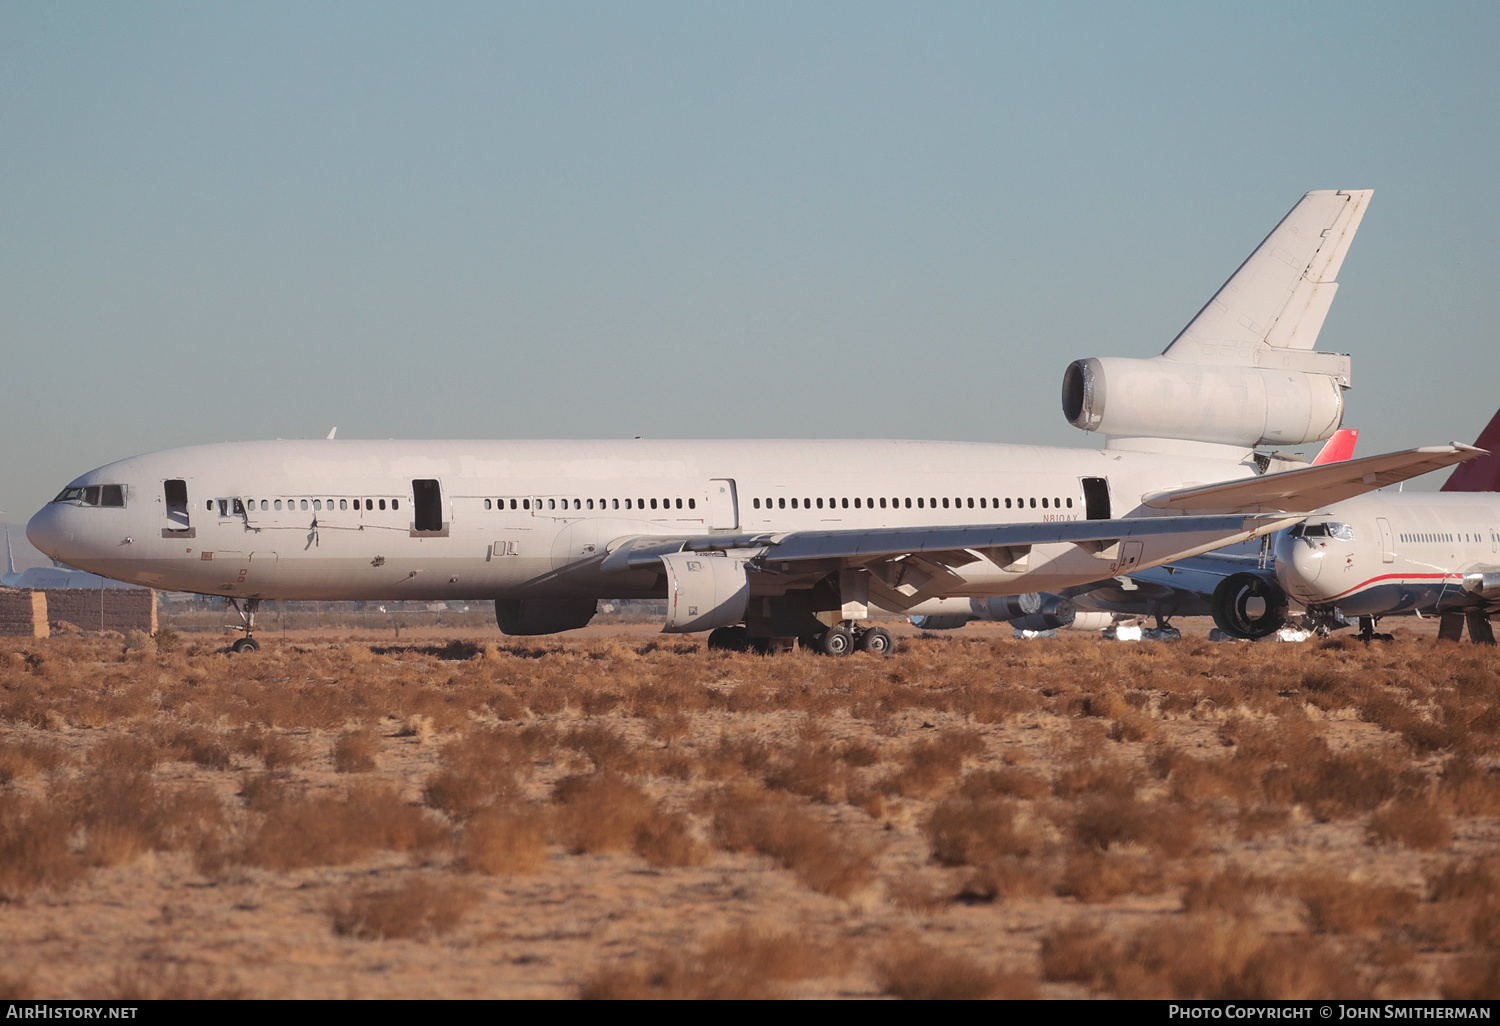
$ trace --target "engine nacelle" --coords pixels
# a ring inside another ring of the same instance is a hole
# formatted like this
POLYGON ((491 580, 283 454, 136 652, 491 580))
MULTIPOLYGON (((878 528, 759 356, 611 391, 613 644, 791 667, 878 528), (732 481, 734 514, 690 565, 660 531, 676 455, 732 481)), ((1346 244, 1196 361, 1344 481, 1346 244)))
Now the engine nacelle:
POLYGON ((1212 597, 1211 608, 1216 625, 1225 633, 1233 637, 1252 640, 1266 637, 1278 630, 1284 624, 1287 605, 1286 594, 1274 578, 1246 572, 1229 575, 1216 587, 1212 597))
POLYGON ((1462 586, 1465 591, 1477 596, 1491 604, 1500 602, 1500 573, 1470 573, 1464 575, 1462 586))
POLYGON ((532 599, 510 600, 500 599, 495 602, 497 624, 504 634, 514 636, 544 635, 587 626, 598 608, 595 599, 532 599))
POLYGON ((1343 383, 1335 376, 1286 368, 1279 369, 1188 363, 1157 357, 1149 359, 1093 358, 1073 362, 1065 372, 1062 393, 1064 415, 1075 426, 1111 436, 1169 438, 1246 446, 1300 444, 1329 438, 1342 423, 1343 383))
POLYGON ((1034 631, 1056 630, 1067 627, 1074 621, 1076 614, 1074 603, 1068 598, 1048 593, 1030 593, 1026 594, 973 600, 974 610, 986 619, 1007 621, 1016 629, 1034 631))
POLYGON ((958 614, 916 615, 910 617, 911 624, 921 630, 951 630, 961 628, 974 618, 970 613, 958 613, 958 614))
POLYGON ((736 625, 744 620, 749 598, 749 584, 744 561, 723 555, 680 552, 661 556, 667 579, 667 618, 663 628, 665 633, 689 633, 736 625))

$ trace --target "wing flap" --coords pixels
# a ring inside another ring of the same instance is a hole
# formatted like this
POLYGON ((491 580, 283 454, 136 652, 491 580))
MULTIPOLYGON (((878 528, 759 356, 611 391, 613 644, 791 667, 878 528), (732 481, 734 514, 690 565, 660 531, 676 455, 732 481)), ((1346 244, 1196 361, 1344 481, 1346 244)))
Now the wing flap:
POLYGON ((1436 470, 1488 455, 1484 450, 1456 442, 1447 446, 1425 447, 1361 459, 1308 467, 1221 483, 1156 493, 1143 497, 1143 504, 1154 509, 1200 510, 1233 509, 1248 511, 1306 512, 1436 470))

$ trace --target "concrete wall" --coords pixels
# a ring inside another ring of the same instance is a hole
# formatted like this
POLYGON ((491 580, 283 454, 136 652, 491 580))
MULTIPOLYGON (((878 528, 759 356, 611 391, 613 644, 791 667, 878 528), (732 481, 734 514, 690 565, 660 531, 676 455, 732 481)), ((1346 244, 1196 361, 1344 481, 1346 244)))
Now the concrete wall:
POLYGON ((44 638, 49 636, 48 604, 46 594, 39 590, 19 590, 6 588, 0 590, 0 636, 13 636, 44 638))
POLYGON ((154 633, 158 627, 156 593, 149 589, 53 589, 46 592, 45 618, 52 630, 56 631, 60 623, 67 622, 85 631, 109 630, 124 633, 133 629, 154 633))

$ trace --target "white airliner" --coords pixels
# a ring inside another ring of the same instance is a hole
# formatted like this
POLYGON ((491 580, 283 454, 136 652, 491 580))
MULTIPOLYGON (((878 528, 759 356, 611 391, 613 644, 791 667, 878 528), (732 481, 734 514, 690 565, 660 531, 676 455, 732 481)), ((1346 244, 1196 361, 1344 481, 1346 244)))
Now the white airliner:
POLYGON ((772 647, 800 638, 828 653, 890 650, 890 634, 865 624, 871 604, 899 612, 941 596, 1002 596, 1061 589, 1153 566, 1286 528, 1308 510, 1478 455, 1470 446, 1441 446, 1321 467, 1297 466, 1254 451, 1326 439, 1340 426, 1350 358, 1311 351, 1337 285, 1334 280, 1370 198, 1369 190, 1307 193, 1160 357, 1077 360, 1063 378, 1063 409, 1074 425, 1109 436, 1105 450, 913 441, 282 441, 198 446, 125 459, 81 475, 30 521, 27 535, 38 549, 71 565, 141 585, 219 595, 244 606, 246 636, 236 647, 252 648, 253 611, 262 599, 494 599, 500 628, 507 634, 546 634, 587 625, 600 598, 667 597, 666 632, 710 631, 713 647, 772 647))
MULTIPOLYGON (((1440 637, 1458 641, 1466 622, 1474 643, 1495 644, 1490 617, 1500 606, 1500 454, 1492 454, 1457 468, 1440 493, 1376 493, 1331 505, 1275 541, 1276 576, 1287 595, 1307 606, 1310 618, 1328 627, 1342 626, 1357 617, 1364 637, 1371 638, 1377 619, 1388 615, 1415 614, 1441 617, 1440 637)), ((1500 416, 1498 412, 1478 440, 1481 447, 1500 448, 1500 416)))

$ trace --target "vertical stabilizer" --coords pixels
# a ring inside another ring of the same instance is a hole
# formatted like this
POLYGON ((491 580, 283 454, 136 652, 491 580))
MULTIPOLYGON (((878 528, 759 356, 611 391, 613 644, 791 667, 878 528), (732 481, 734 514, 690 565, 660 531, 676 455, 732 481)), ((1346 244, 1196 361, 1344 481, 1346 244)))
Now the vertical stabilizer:
POLYGON ((1352 458, 1360 430, 1343 428, 1336 432, 1325 444, 1317 455, 1310 463, 1315 466, 1346 461, 1352 458))
POLYGON ((1475 444, 1479 448, 1487 450, 1490 454, 1459 465, 1441 489, 1445 492, 1500 492, 1500 410, 1495 415, 1480 434, 1475 444))
POLYGON ((1300 356, 1313 348, 1337 288, 1336 277, 1371 198, 1373 190, 1321 190, 1307 193, 1162 354, 1168 359, 1183 362, 1240 366, 1284 367, 1329 374, 1322 366, 1340 358, 1323 354, 1300 356))
POLYGON ((7 587, 15 587, 19 581, 20 575, 16 573, 14 565, 8 524, 5 529, 6 547, 6 561, 5 572, 0 578, 0 585, 7 587))

